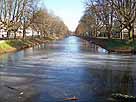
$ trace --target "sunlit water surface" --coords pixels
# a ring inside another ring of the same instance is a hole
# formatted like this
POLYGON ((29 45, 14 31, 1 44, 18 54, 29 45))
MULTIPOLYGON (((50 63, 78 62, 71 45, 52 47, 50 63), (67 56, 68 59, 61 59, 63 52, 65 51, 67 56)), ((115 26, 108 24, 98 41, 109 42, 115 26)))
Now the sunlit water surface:
POLYGON ((108 99, 112 93, 119 93, 131 95, 136 96, 136 67, 135 69, 136 63, 136 56, 128 55, 109 54, 103 49, 99 47, 82 40, 82 39, 72 36, 64 39, 60 41, 56 41, 38 46, 14 53, 6 54, 0 56, 0 102, 63 102, 65 98, 76 96, 80 99, 76 102, 108 102, 108 99), (24 94, 20 94, 21 91, 24 94))

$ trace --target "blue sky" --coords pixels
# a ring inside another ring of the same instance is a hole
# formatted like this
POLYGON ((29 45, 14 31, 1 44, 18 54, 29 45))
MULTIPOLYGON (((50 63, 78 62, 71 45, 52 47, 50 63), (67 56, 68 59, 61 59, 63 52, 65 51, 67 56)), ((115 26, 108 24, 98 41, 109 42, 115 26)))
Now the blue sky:
POLYGON ((44 4, 49 11, 53 11, 55 15, 59 16, 64 22, 68 27, 70 30, 74 31, 76 28, 78 24, 78 22, 83 14, 84 6, 83 0, 43 0, 44 4))

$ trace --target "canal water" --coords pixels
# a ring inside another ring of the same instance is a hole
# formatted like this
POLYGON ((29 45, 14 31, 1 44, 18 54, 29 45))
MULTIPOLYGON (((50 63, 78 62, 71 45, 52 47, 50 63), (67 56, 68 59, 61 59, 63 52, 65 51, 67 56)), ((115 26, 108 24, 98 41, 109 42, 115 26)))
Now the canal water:
POLYGON ((135 82, 136 76, 136 55, 127 55, 109 54, 103 49, 99 47, 89 43, 77 37, 71 36, 59 41, 50 42, 50 43, 37 46, 14 53, 5 54, 0 56, 0 102, 65 102, 64 99, 67 98, 76 97, 80 99, 75 102, 109 102, 109 99, 112 94, 119 93, 136 96, 136 80, 135 82))

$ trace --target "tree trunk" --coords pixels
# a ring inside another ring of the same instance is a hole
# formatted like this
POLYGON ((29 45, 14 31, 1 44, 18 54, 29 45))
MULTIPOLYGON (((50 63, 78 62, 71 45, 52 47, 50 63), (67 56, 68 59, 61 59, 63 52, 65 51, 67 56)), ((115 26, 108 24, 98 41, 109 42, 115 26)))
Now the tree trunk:
MULTIPOLYGON (((23 19, 23 39, 25 39, 26 35, 26 17, 24 16, 23 19)), ((23 16, 24 14, 24 12, 23 10, 23 16)))
POLYGON ((7 32, 7 39, 9 39, 10 33, 9 29, 7 32))
POLYGON ((111 39, 111 31, 109 31, 107 32, 108 38, 109 39, 111 39))
POLYGON ((134 27, 133 25, 132 34, 132 38, 134 41, 134 27))
POLYGON ((34 38, 34 31, 32 29, 32 38, 34 38))
POLYGON ((106 25, 106 27, 108 39, 111 39, 111 32, 112 34, 111 29, 110 25, 106 25))
POLYGON ((24 26, 23 28, 23 39, 25 39, 26 35, 26 31, 24 26))
POLYGON ((14 31, 14 39, 16 39, 16 31, 14 31))
POLYGON ((133 31, 131 27, 130 29, 128 29, 129 40, 133 39, 133 34, 134 36, 133 31))
POLYGON ((129 28, 128 30, 128 37, 130 41, 131 37, 130 35, 132 34, 130 34, 131 30, 129 28))
POLYGON ((122 40, 123 39, 123 35, 121 30, 120 35, 120 39, 122 40))
POLYGON ((96 27, 94 31, 95 37, 97 37, 97 29, 96 27))

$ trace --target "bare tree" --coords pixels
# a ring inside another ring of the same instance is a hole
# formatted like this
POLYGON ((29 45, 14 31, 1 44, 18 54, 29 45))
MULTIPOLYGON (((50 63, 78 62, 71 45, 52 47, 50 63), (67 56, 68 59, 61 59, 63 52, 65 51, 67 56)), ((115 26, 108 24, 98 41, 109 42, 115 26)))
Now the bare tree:
MULTIPOLYGON (((113 18, 113 10, 112 5, 110 5, 108 4, 110 3, 105 0, 88 0, 86 3, 86 8, 90 10, 86 10, 89 12, 90 12, 94 13, 92 14, 95 15, 96 21, 96 25, 100 26, 99 25, 99 23, 102 23, 106 30, 105 31, 106 35, 107 33, 108 38, 110 38, 112 34, 112 30, 113 18)), ((96 31, 97 33, 97 28, 96 31)))
POLYGON ((35 10, 33 6, 35 2, 38 2, 35 0, 0 0, 0 9, 1 7, 0 16, 0 20, 4 26, 3 26, 7 32, 7 37, 9 37, 11 32, 14 32, 14 38, 16 38, 16 33, 21 26, 22 24, 23 28, 23 34, 25 37, 25 29, 29 26, 31 17, 32 17, 33 10, 35 10))
POLYGON ((115 12, 115 16, 120 23, 121 23, 122 27, 123 30, 125 28, 128 29, 128 33, 129 39, 134 39, 134 33, 133 31, 134 27, 134 23, 136 19, 136 1, 134 0, 107 0, 112 6, 113 4, 113 8, 115 12))
POLYGON ((28 29, 30 27, 35 30, 39 33, 40 32, 42 37, 56 33, 56 34, 60 32, 62 33, 63 31, 61 30, 66 30, 67 28, 64 23, 63 23, 61 19, 60 19, 56 16, 48 12, 48 10, 44 9, 40 9, 38 6, 39 0, 0 0, 0 27, 2 27, 2 29, 5 29, 7 33, 7 37, 8 39, 12 31, 12 34, 14 34, 14 38, 16 38, 16 33, 17 35, 18 29, 24 30, 23 31, 23 38, 25 38, 26 34, 26 29, 28 29))
POLYGON ((103 22, 99 21, 101 20, 99 19, 98 18, 95 12, 94 13, 95 9, 95 6, 90 6, 92 7, 87 7, 85 11, 85 13, 82 18, 81 17, 80 23, 83 23, 87 32, 91 33, 91 35, 95 36, 96 38, 98 34, 97 34, 103 27, 103 22))
POLYGON ((57 36, 61 35, 65 35, 67 33, 68 29, 67 27, 60 18, 50 13, 49 13, 47 9, 41 9, 36 12, 35 13, 33 17, 33 26, 37 27, 38 28, 37 31, 40 31, 41 35, 41 37, 51 36, 55 35, 57 36))

